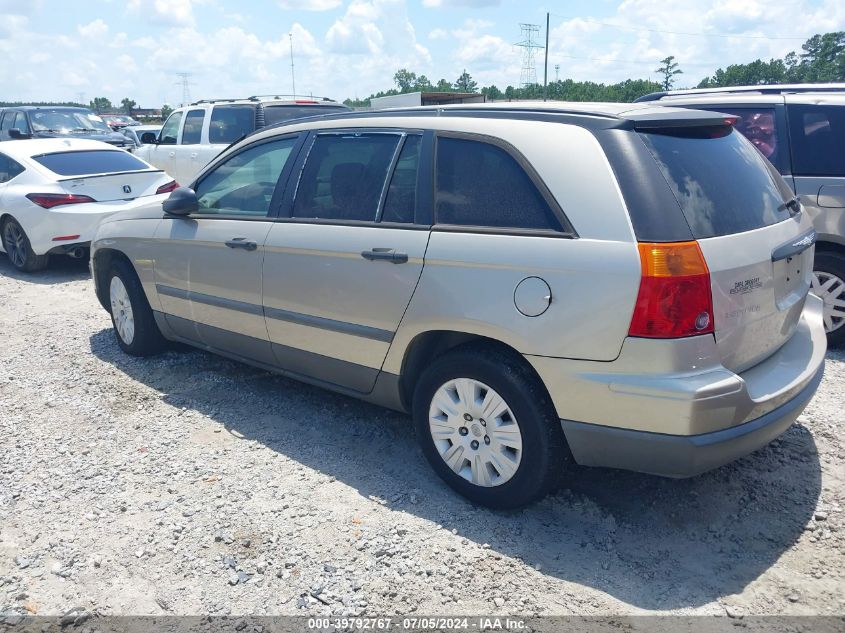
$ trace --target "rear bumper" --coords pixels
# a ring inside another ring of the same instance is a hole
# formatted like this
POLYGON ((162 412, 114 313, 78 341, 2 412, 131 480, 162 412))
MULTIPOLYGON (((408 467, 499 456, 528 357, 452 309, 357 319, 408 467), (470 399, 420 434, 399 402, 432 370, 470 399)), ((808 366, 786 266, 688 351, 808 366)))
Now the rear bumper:
POLYGON ((713 432, 690 436, 682 436, 623 429, 566 420, 561 421, 566 438, 576 462, 583 465, 611 467, 677 478, 694 476, 736 460, 766 445, 786 431, 802 412, 814 395, 823 376, 823 363, 810 382, 789 401, 759 418, 736 426, 713 432))

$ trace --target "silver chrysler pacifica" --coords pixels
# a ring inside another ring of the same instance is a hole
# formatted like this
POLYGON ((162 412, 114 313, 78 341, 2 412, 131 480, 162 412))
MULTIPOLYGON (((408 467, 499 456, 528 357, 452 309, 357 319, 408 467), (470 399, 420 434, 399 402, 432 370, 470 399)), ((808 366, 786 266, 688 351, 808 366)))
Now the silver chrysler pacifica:
POLYGON ((91 249, 97 297, 111 315, 119 346, 129 354, 143 357, 163 350, 169 340, 184 343, 411 414, 424 455, 446 483, 475 502, 502 509, 525 505, 552 490, 568 463, 621 468, 674 477, 693 476, 753 452, 784 432, 808 404, 822 377, 826 344, 820 299, 809 294, 815 238, 812 221, 774 168, 723 114, 642 104, 507 103, 331 115, 264 129, 231 146, 202 171, 190 188, 176 189, 167 201, 109 217, 100 227, 91 249))

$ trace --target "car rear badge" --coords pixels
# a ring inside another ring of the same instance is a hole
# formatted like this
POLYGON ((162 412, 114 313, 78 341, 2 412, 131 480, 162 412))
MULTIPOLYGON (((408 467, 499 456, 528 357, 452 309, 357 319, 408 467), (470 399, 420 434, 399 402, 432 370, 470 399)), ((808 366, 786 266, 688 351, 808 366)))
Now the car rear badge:
POLYGON ((132 192, 131 186, 127 185, 123 185, 123 189, 122 187, 124 193, 129 194, 132 192))

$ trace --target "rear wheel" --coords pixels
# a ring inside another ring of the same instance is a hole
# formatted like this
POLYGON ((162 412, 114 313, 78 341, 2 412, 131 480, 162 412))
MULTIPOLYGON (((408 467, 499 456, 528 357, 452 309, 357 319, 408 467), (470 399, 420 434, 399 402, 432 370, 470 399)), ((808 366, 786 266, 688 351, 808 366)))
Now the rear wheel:
POLYGON ((47 267, 49 255, 36 255, 32 248, 29 240, 20 224, 14 218, 9 218, 2 224, 2 234, 3 246, 12 265, 17 269, 23 272, 34 272, 47 267))
POLYGON ((119 346, 127 353, 134 356, 149 356, 161 352, 166 346, 166 342, 159 330, 140 282, 135 272, 128 263, 122 260, 116 260, 112 264, 107 277, 109 296, 109 304, 114 330, 119 346))
POLYGON ((824 301, 823 315, 825 328, 830 346, 837 346, 845 344, 845 254, 823 251, 816 253, 814 265, 814 277, 811 291, 824 301))
POLYGON ((414 393, 413 410, 417 436, 426 457, 433 468, 452 488, 476 503, 499 509, 513 509, 530 503, 542 497, 554 488, 568 460, 560 423, 544 388, 520 355, 503 350, 469 347, 451 352, 435 360, 422 374, 414 393))

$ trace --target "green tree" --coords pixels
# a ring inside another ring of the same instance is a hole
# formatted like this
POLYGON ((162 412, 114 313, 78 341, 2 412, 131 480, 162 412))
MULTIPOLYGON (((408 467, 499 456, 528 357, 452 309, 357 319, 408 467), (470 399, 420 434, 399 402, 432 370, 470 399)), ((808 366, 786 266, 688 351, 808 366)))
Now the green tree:
POLYGON ((416 74, 403 68, 397 71, 394 76, 394 81, 400 92, 401 93, 406 93, 414 91, 417 80, 416 74))
POLYGON ((113 105, 109 99, 104 97, 95 97, 89 104, 90 109, 94 110, 95 112, 100 113, 113 109, 113 105))
POLYGON ((133 100, 127 98, 122 98, 121 105, 126 114, 130 116, 132 115, 132 111, 137 107, 137 103, 133 100))
POLYGON ((672 56, 668 56, 661 61, 662 66, 654 71, 664 77, 661 83, 663 90, 670 91, 674 83, 674 77, 684 72, 679 68, 679 64, 674 61, 676 57, 672 56))
POLYGON ((431 91, 433 87, 429 79, 424 75, 420 75, 416 79, 414 86, 414 91, 418 91, 422 92, 427 91, 431 91))
POLYGON ((469 73, 468 73, 465 68, 463 72, 454 83, 454 88, 459 92, 473 93, 477 90, 478 86, 477 82, 474 81, 469 73))
POLYGON ((173 109, 170 105, 166 104, 164 104, 161 109, 161 116, 162 120, 166 120, 170 115, 173 111, 173 109))
POLYGON ((486 96, 488 100, 498 100, 502 99, 505 95, 494 85, 490 85, 492 86, 482 88, 481 92, 486 96))
POLYGON ((435 86, 435 90, 438 92, 453 92, 454 90, 452 84, 445 79, 441 78, 435 86))

